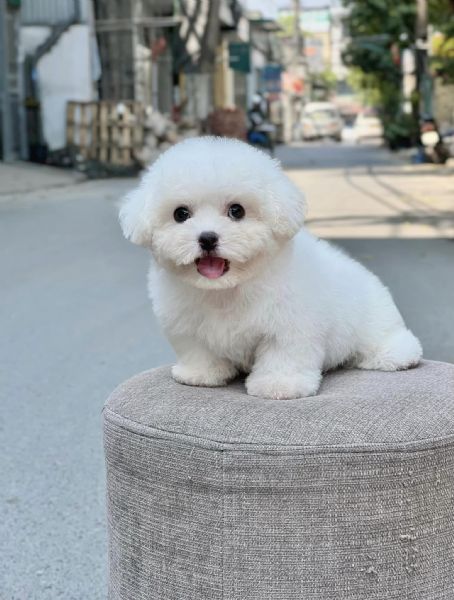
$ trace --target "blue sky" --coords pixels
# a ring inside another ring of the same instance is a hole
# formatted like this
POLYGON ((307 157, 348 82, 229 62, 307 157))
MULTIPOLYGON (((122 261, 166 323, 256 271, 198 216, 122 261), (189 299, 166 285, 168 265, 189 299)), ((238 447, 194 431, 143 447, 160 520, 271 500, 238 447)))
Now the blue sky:
MULTIPOLYGON (((265 17, 276 18, 279 8, 289 8, 293 5, 291 0, 243 0, 242 4, 247 5, 248 10, 260 10, 265 17)), ((342 0, 300 0, 301 8, 312 8, 332 6, 336 6, 340 4, 342 0)))

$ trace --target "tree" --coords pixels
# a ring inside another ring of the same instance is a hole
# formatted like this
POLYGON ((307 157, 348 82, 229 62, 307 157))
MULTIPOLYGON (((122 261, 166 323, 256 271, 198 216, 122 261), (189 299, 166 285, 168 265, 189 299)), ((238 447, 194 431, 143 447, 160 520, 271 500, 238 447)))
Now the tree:
POLYGON ((312 91, 312 99, 317 100, 328 100, 336 88, 337 80, 336 76, 330 69, 326 69, 320 72, 312 73, 310 76, 310 87, 312 91))
MULTIPOLYGON (((416 139, 418 131, 418 109, 419 100, 417 92, 412 97, 413 115, 402 114, 402 107, 400 54, 404 48, 415 48, 416 0, 369 0, 365 2, 361 0, 344 0, 344 5, 350 9, 348 21, 351 37, 351 41, 344 54, 344 62, 352 68, 351 83, 379 108, 388 141, 392 145, 400 138, 416 139)), ((441 76, 445 82, 454 82, 454 0, 428 0, 429 22, 438 33, 433 39, 430 69, 433 76, 441 76)))
POLYGON ((350 31, 351 41, 344 53, 344 62, 354 69, 351 82, 364 93, 379 109, 385 132, 385 136, 391 145, 395 145, 398 139, 414 139, 417 132, 417 124, 415 118, 402 114, 402 78, 400 62, 400 55, 403 48, 410 47, 414 44, 416 7, 414 0, 370 0, 366 2, 359 0, 344 0, 344 4, 349 8, 348 26, 350 31))
POLYGON ((454 83, 454 0, 430 0, 429 5, 429 21, 434 27, 437 33, 433 38, 431 48, 433 55, 430 62, 430 67, 433 75, 441 77, 442 81, 446 83, 454 83))

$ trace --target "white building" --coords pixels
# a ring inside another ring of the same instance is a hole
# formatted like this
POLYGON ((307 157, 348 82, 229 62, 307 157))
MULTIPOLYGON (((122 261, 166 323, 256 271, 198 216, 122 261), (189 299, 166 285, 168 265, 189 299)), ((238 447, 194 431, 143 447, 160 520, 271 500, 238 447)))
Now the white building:
POLYGON ((94 27, 94 18, 91 0, 61 0, 57 3, 51 0, 43 0, 39 3, 32 0, 23 0, 20 18, 20 62, 24 64, 25 94, 28 100, 30 111, 37 102, 40 109, 40 123, 35 123, 36 131, 29 131, 30 144, 46 145, 50 151, 63 149, 66 144, 66 105, 68 100, 88 101, 97 99, 97 81, 100 76, 100 66, 94 27))

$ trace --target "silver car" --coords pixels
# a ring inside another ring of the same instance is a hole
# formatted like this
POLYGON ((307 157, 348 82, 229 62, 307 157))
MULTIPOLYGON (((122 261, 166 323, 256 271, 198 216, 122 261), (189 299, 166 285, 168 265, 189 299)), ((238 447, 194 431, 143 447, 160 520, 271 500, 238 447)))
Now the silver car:
POLYGON ((309 102, 303 109, 301 125, 302 125, 302 139, 307 140, 324 138, 328 137, 340 142, 343 125, 343 121, 336 106, 329 102, 309 102))
POLYGON ((362 111, 357 117, 353 127, 353 137, 357 144, 363 141, 368 141, 372 140, 381 141, 383 137, 383 126, 375 110, 371 108, 367 108, 362 111))

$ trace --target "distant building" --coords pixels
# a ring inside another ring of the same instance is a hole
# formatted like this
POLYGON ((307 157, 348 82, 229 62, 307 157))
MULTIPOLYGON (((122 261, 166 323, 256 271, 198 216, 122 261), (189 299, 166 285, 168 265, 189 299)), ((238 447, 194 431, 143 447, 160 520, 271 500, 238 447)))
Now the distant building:
MULTIPOLYGON (((345 43, 345 35, 344 20, 347 10, 337 2, 328 2, 324 5, 320 3, 303 2, 300 17, 300 26, 304 41, 304 52, 308 71, 312 74, 317 74, 326 71, 332 71, 338 80, 344 79, 347 71, 343 65, 341 56, 345 43)), ((293 18, 293 10, 289 5, 279 9, 279 18, 293 18)))
POLYGON ((106 100, 135 100, 154 107, 162 112, 170 112, 173 100, 174 70, 172 47, 181 20, 175 10, 176 3, 171 0, 124 0, 120 2, 113 0, 93 0, 96 20, 95 25, 102 67, 99 89, 100 98, 106 100))
POLYGON ((346 18, 348 14, 348 9, 340 5, 331 8, 330 13, 330 27, 331 49, 331 69, 338 81, 343 81, 346 79, 348 71, 342 60, 342 54, 348 42, 348 32, 346 26, 346 18))
POLYGON ((171 116, 176 111, 200 121, 206 118, 213 108, 235 106, 246 109, 254 92, 264 90, 279 94, 280 88, 280 49, 275 35, 279 28, 266 8, 273 13, 273 0, 261 2, 250 0, 89 0, 4 0, 21 6, 3 11, 1 46, 13 51, 13 56, 3 55, 4 62, 10 71, 9 76, 0 78, 0 110, 4 116, 2 139, 8 139, 11 155, 44 162, 50 154, 59 153, 66 145, 66 111, 68 101, 91 102, 102 100, 117 102, 133 100, 171 116), (10 86, 7 92, 2 91, 7 82, 10 86))
POLYGON ((90 101, 98 98, 97 83, 100 76, 100 64, 95 35, 93 9, 91 0, 61 0, 57 3, 51 0, 22 0, 20 19, 20 50, 24 81, 24 99, 27 109, 28 135, 28 144, 31 157, 37 159, 43 158, 46 151, 56 151, 65 147, 66 139, 66 104, 68 100, 90 101))

